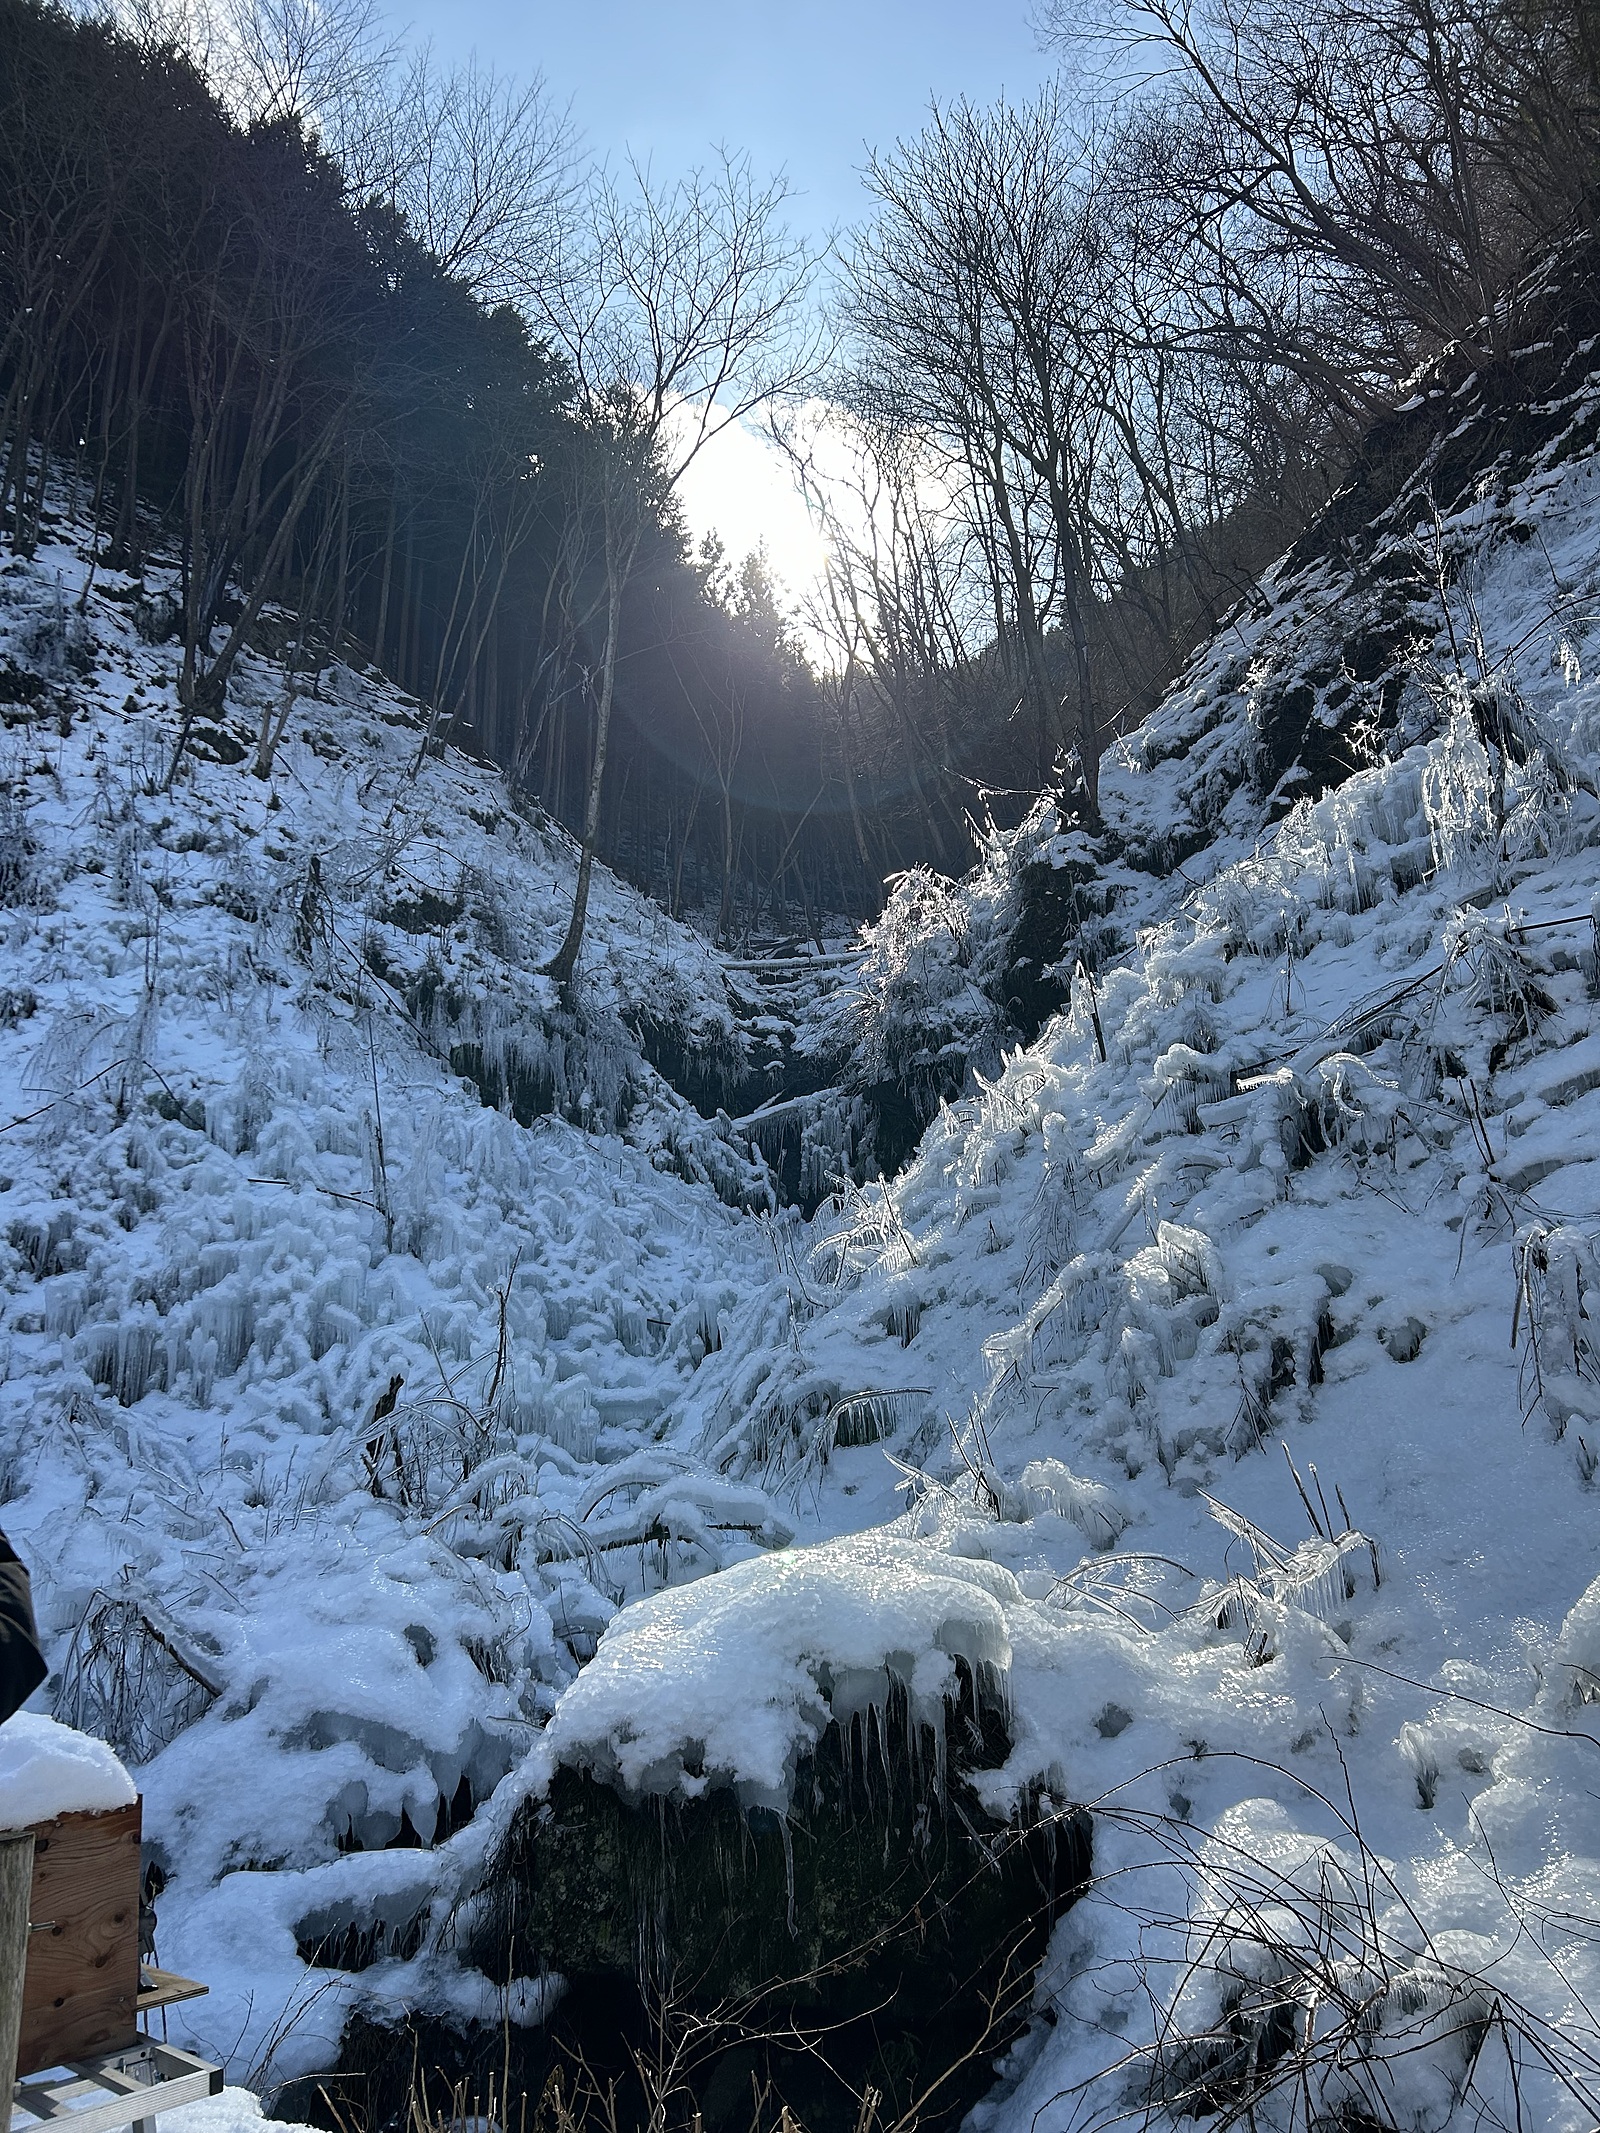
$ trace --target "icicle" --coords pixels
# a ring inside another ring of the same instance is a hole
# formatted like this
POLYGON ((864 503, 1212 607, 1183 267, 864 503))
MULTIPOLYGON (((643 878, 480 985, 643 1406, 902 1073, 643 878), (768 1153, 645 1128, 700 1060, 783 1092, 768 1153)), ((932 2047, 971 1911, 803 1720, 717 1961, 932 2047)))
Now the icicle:
POLYGON ((798 1939, 798 1925, 795 1907, 795 1880, 792 1836, 787 1810, 778 1815, 778 1825, 785 1863, 786 1919, 788 1930, 792 1939, 798 1939))

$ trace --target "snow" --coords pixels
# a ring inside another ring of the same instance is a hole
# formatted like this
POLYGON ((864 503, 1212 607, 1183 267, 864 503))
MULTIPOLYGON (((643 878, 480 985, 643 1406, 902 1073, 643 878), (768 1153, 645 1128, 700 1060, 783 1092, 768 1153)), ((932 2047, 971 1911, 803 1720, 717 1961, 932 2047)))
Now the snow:
POLYGON ((67 1813, 107 1813, 133 1803, 138 1795, 131 1776, 106 1744, 37 1713, 23 1709, 0 1725, 0 1826, 18 1831, 67 1813))
POLYGON ((703 1120, 650 1069, 632 1032, 648 1017, 708 1059, 741 1043, 713 952, 601 870, 575 1015, 537 973, 564 930, 576 864, 565 836, 462 755, 418 761, 419 712, 376 678, 333 667, 305 699, 270 782, 233 760, 276 670, 252 656, 224 718, 168 791, 176 654, 139 639, 118 577, 99 572, 77 617, 85 561, 68 540, 0 571, 0 654, 46 676, 43 696, 6 708, 0 872, 0 1489, 9 1533, 28 1563, 52 1677, 34 1703, 115 1743, 139 1775, 148 1853, 161 1872, 158 1955, 212 1990, 169 2016, 173 2035, 258 2080, 326 2062, 347 2007, 481 2001, 485 1987, 434 1950, 417 1922, 445 1912, 482 1855, 487 1803, 510 1790, 556 1695, 628 1596, 778 1542, 791 1525, 756 1486, 733 1487, 662 1448, 653 1493, 637 1477, 596 1504, 593 1483, 668 1434, 694 1372, 767 1262, 765 1170, 723 1125, 703 1120), (314 1958, 331 1922, 372 1910, 406 1952, 346 1983, 314 1958))
POLYGON ((714 1578, 651 1596, 616 1618, 593 1660, 562 1699, 541 1746, 551 1760, 597 1772, 633 1796, 731 1783, 747 1803, 785 1809, 797 1757, 819 1740, 831 1717, 844 1724, 862 1711, 887 1708, 892 1683, 907 1692, 912 1723, 931 1725, 940 1739, 958 1657, 973 1677, 1006 1675, 1011 1658, 1006 1601, 1017 1597, 1013 1578, 986 1562, 939 1558, 899 1536, 872 1534, 745 1562, 714 1578))
MULTIPOLYGON (((246 2089, 227 2085, 217 2094, 163 2113, 159 2122, 163 2133, 255 2133, 265 2120, 260 2099, 246 2089)), ((291 2122, 272 2120, 266 2123, 287 2125, 290 2133, 303 2133, 291 2122)))
MULTIPOLYGON (((1499 491, 1499 520, 1538 531, 1513 543, 1446 521, 1472 561, 1451 627, 1489 678, 1413 683, 1393 754, 1263 832, 1263 804, 1239 775, 1189 875, 1119 883, 1125 950, 1098 978, 1102 1063, 1081 986, 1068 1013, 933 1123, 919 1155, 889 1189, 841 1195, 779 1303, 787 1332, 763 1371, 735 1348, 712 1360, 693 1397, 710 1457, 794 1500, 824 1532, 873 1523, 928 1550, 981 1553, 1017 1579, 1007 1618, 1015 1744, 1005 1772, 982 1781, 1000 1810, 1038 1783, 1095 1813, 1095 1890, 1063 1923, 1038 1998, 1061 2016, 980 2121, 1006 2127, 1071 2125, 1147 2097, 1168 2021, 1203 2033, 1249 1962, 1311 1977, 1303 1947, 1333 1931, 1365 1952, 1335 1982, 1361 2020, 1325 2050, 1320 2096, 1398 2124, 1439 2126, 1461 2099, 1482 1994, 1510 2013, 1473 2068, 1469 2111, 1501 2109, 1514 2047, 1525 2123, 1581 2126, 1592 2118, 1595 1850, 1587 1820, 1593 1756, 1595 1423, 1596 1012, 1593 598, 1597 479, 1581 459, 1499 491), (1536 745, 1509 774, 1503 828, 1472 696, 1490 685, 1512 700, 1536 745), (894 1405, 896 1468, 826 1432, 844 1389, 894 1405), (1250 1914, 1292 1872, 1295 1958, 1250 1914), (1081 1481, 1116 1506, 1105 1522, 1074 1520, 1081 1481), (1329 1906, 1334 1873, 1378 1896, 1329 1906)), ((1217 747, 1247 744, 1218 682, 1237 648, 1221 647, 1105 778, 1107 811, 1137 838, 1205 784, 1193 749, 1145 770, 1182 712, 1217 747)), ((1448 669, 1450 632, 1435 605, 1435 674, 1448 669)))
MULTIPOLYGON (((266 2119, 260 2097, 243 2087, 226 2086, 215 2095, 161 2112, 158 2123, 163 2133, 258 2133, 263 2124, 286 2125, 289 2133, 310 2133, 292 2122, 266 2119)), ((16 2122, 19 2127, 37 2122, 19 2106, 16 2122)))
MULTIPOLYGON (((1024 866, 1084 860, 1044 812, 992 849, 968 886, 905 882, 813 1025, 868 1072, 994 1048, 892 1183, 840 1188, 810 1223, 776 1212, 739 1137, 690 1113, 644 1064, 630 1032, 665 998, 709 1051, 739 1042, 716 955, 599 875, 587 1022, 564 1021, 537 972, 566 914, 571 848, 456 754, 411 770, 416 714, 375 678, 336 671, 302 711, 273 782, 204 758, 164 794, 174 659, 134 637, 114 578, 88 595, 96 672, 10 730, 0 940, 0 1496, 35 1580, 57 1714, 116 1737, 137 1773, 158 1864, 160 1959, 213 1986, 172 2028, 256 2084, 327 2065, 349 2011, 498 2011, 448 1938, 517 1809, 569 1764, 644 1794, 728 1784, 773 1807, 826 1722, 900 1701, 937 1729, 960 1662, 1007 1711, 1010 1756, 975 1780, 991 1810, 1089 1808, 1096 1880, 1056 1930, 1037 2009, 974 2133, 1059 2133, 1134 2109, 1192 2117, 1274 1998, 1301 2011, 1318 2109, 1424 2129, 1494 2118, 1574 2130, 1595 2119, 1600 1870, 1591 1796, 1600 1737, 1600 1347, 1600 976, 1594 922, 1600 735, 1593 624, 1600 472, 1553 452, 1423 530, 1460 562, 1407 621, 1422 646, 1383 748, 1320 800, 1263 792, 1248 773, 1268 699, 1323 647, 1342 588, 1334 559, 1282 571, 1104 773, 1105 808, 1132 853, 1186 847, 1183 872, 1113 866, 1084 917, 1098 971, 1032 1045, 1003 1056, 979 979, 997 965, 1024 866), (1488 692, 1523 734, 1505 766, 1482 742, 1488 692), (530 1123, 505 1102, 513 1082, 555 1104, 530 1123), (328 1955, 351 1932, 370 1936, 363 1968, 328 1955)), ((0 576, 6 656, 76 593, 84 567, 68 542, 0 576)), ((516 2019, 539 2019, 543 1987, 514 1983, 516 2019)))

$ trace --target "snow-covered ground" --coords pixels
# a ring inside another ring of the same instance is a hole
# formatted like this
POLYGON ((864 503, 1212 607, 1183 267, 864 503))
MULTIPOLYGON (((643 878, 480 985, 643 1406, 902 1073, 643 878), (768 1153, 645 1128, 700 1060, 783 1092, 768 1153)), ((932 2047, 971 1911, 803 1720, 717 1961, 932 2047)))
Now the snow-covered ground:
MULTIPOLYGON (((0 920, 0 1516, 30 1566, 54 1675, 40 1699, 137 1763, 160 1891, 160 1959, 212 1984, 202 2012, 172 2025, 250 2076, 326 2058, 346 1997, 301 1961, 346 1917, 390 1916, 402 1930, 450 1872, 447 1840, 515 1767, 621 1598, 790 1534, 765 1496, 706 1478, 672 1448, 674 1414, 727 1313, 773 1265, 760 1163, 691 1110, 646 1066, 629 1031, 646 1014, 710 1057, 739 1047, 720 970, 706 945, 607 874, 597 874, 578 1023, 536 973, 563 930, 575 869, 561 833, 517 814, 499 778, 454 753, 414 768, 423 724, 413 705, 340 667, 300 707, 270 780, 251 775, 253 721, 282 676, 252 659, 225 726, 205 729, 169 792, 176 653, 137 634, 129 586, 99 575, 79 617, 85 562, 68 542, 0 572, 0 668, 6 678, 0 920), (555 1105, 596 1129, 489 1108, 451 1060, 499 1094, 555 1105)), ((412 1990, 393 1964, 372 1974, 372 1997, 412 1990)))
MULTIPOLYGON (((1037 1787, 1095 1813, 1095 1890, 1062 1922, 1039 1994, 1043 2020, 979 2118, 998 2127, 1089 2126, 1171 2100, 1220 2107, 1290 2004, 1310 2045, 1285 2059, 1277 2112, 1367 2113, 1361 2123, 1591 2125, 1596 2107, 1600 1858, 1594 1813, 1599 1382, 1588 1317, 1600 1271, 1600 986, 1595 911, 1600 705, 1592 664, 1600 471, 1553 457, 1525 480, 1417 535, 1465 558, 1447 611, 1417 603, 1418 652, 1389 757, 1275 824, 1250 788, 1252 661, 1211 653, 1104 780, 1112 824, 1134 841, 1183 803, 1173 730, 1236 754, 1207 846, 1181 877, 1120 883, 1133 947, 988 1086, 944 1112, 899 1180, 844 1195, 780 1287, 784 1340, 762 1343, 772 1304, 752 1298, 686 1402, 685 1425, 710 1463, 793 1502, 802 1533, 834 1536, 797 1566, 778 1555, 739 1568, 726 1605, 714 1585, 647 1601, 559 1705, 546 1750, 662 1783, 675 1757, 766 1795, 776 1726, 801 1751, 829 1708, 818 1682, 893 1676, 924 1700, 956 1654, 1000 1669, 1015 1711, 1011 1761, 979 1784, 1001 1810, 1037 1787), (1512 743, 1503 790, 1483 730, 1512 743)), ((871 951, 893 959, 905 921, 891 908, 871 951)))
MULTIPOLYGON (((1600 2086, 1600 1846, 1595 1813, 1600 1377, 1586 1306, 1600 1277, 1600 975, 1596 938, 1600 468, 1556 458, 1425 536, 1457 544, 1386 754, 1272 826, 1244 780, 1272 608, 1196 669, 1104 780, 1109 818, 1133 843, 1185 808, 1202 843, 1179 876, 1117 875, 1126 950, 990 1082, 941 1113, 901 1177, 844 1194, 809 1224, 763 1212, 751 1160, 653 1081, 623 1036, 567 1040, 533 970, 557 937, 571 854, 455 755, 410 774, 415 715, 369 678, 302 706, 273 780, 207 760, 160 789, 174 726, 170 653, 145 645, 101 588, 87 606, 94 667, 9 732, 8 902, 0 921, 5 1526, 35 1569, 59 1715, 114 1736, 135 1758, 161 1863, 160 1957, 214 1986, 173 2028, 253 2083, 319 2064, 352 2005, 495 2011, 501 2002, 451 1954, 444 1920, 555 1759, 603 1767, 639 1790, 727 1781, 770 1803, 824 1722, 902 1688, 932 1722, 958 1658, 1003 1687, 1012 1755, 978 1782, 994 1809, 1043 1794, 1093 1812, 1095 1886, 1058 1926, 1029 2031, 978 2122, 1022 2133, 1217 2107, 1296 2033, 1304 2068, 1259 2123, 1592 2125, 1600 2086), (450 1068, 451 1044, 535 1077, 596 1129, 491 1110, 450 1068), (306 1965, 340 1934, 365 1935, 359 1971, 306 1965)), ((736 1042, 715 957, 609 881, 594 926, 592 1028, 670 995, 708 1047, 736 1042)), ((69 545, 0 577, 8 644, 63 627, 84 567, 69 545)), ((866 947, 877 999, 893 990, 903 910, 866 947)))

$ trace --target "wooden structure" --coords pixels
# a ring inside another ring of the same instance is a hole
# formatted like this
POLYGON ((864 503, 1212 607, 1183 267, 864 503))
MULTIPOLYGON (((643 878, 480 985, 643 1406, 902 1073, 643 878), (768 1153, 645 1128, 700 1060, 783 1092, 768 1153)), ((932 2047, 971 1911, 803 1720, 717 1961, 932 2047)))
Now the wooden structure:
POLYGON ((107 1812, 69 1814, 36 1826, 29 1932, 17 2069, 19 2076, 135 2045, 137 2038, 141 1807, 136 1803, 107 1812))
POLYGON ((69 2133, 106 2133, 131 2125, 140 2133, 156 2133, 156 2114, 221 2090, 222 2069, 139 2031, 139 2016, 203 1993, 206 1987, 162 1971, 140 1971, 139 1944, 141 1808, 137 1802, 108 1812, 67 1814, 35 1826, 16 2082, 0 2133, 42 2133, 48 2126, 69 2133))
POLYGON ((62 2133, 113 2133, 113 2129, 132 2126, 136 2133, 156 2133, 156 2113, 221 2092, 222 2070, 176 2047, 145 2038, 132 2049, 53 2069, 50 2073, 18 2082, 13 2093, 10 2133, 44 2133, 45 2128, 60 2128, 62 2133))
POLYGON ((141 2017, 170 2005, 206 1995, 209 1989, 206 1985, 148 1965, 141 1965, 137 2008, 141 2017))
POLYGON ((14 2085, 27 1951, 34 1841, 31 1831, 0 1833, 0 2097, 9 2096, 14 2085))

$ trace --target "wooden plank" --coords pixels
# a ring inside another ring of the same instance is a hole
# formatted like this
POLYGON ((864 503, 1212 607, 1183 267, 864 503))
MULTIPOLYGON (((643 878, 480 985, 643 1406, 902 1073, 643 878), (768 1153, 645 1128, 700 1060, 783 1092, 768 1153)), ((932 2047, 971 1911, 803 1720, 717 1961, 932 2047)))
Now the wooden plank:
POLYGON ((10 2094, 15 2078, 26 1966, 34 1845, 32 1832, 0 1835, 0 2098, 10 2094))
POLYGON ((140 1971, 140 1986, 137 2003, 139 2013, 208 1995, 208 1985, 145 1964, 140 1971))
POLYGON ((122 2049, 137 2041, 138 1943, 141 1810, 138 1802, 106 1814, 68 1814, 36 1827, 29 1938, 18 2061, 20 2075, 122 2049))

